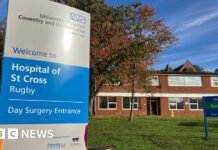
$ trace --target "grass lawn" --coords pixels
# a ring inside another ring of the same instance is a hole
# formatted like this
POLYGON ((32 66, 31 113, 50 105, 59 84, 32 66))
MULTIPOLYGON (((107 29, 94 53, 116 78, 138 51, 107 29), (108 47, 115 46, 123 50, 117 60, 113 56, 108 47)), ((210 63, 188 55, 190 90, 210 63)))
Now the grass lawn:
POLYGON ((218 118, 208 118, 209 126, 209 139, 207 142, 204 138, 205 134, 204 129, 204 124, 203 117, 174 118, 164 117, 135 117, 133 122, 129 122, 127 117, 104 117, 100 118, 91 118, 89 121, 89 147, 94 147, 102 145, 113 145, 115 150, 218 150, 218 118))

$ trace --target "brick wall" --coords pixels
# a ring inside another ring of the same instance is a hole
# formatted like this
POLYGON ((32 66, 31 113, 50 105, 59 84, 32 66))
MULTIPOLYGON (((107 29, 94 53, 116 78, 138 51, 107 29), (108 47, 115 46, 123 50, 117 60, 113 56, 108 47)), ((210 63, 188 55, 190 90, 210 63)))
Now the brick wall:
MULTIPOLYGON (((153 88, 151 89, 153 93, 158 92, 176 93, 218 93, 218 87, 211 87, 210 76, 203 76, 202 79, 202 86, 200 87, 194 87, 186 86, 188 87, 182 86, 168 86, 168 75, 159 75, 159 86, 155 87, 151 87, 153 88)), ((121 86, 117 86, 103 85, 103 87, 101 89, 102 92, 131 92, 131 86, 126 84, 121 86)), ((138 87, 137 89, 136 87, 136 92, 145 92, 143 88, 138 87)))
MULTIPOLYGON (((200 87, 181 87, 183 86, 178 87, 168 86, 168 75, 162 75, 164 74, 160 75, 159 76, 159 86, 155 87, 152 87, 152 93, 167 93, 174 94, 172 93, 181 94, 205 94, 203 93, 212 94, 217 93, 218 95, 218 87, 211 87, 210 76, 202 76, 202 86, 200 87)), ((203 116, 203 111, 201 110, 190 110, 189 107, 189 98, 185 97, 183 97, 184 103, 184 110, 169 110, 169 108, 168 97, 159 97, 158 103, 159 105, 159 115, 166 116, 171 116, 172 114, 175 116, 203 116)), ((122 97, 117 97, 117 110, 99 110, 98 107, 98 100, 99 96, 96 99, 96 114, 99 115, 129 115, 129 110, 123 110, 122 107, 122 97)), ((121 86, 116 86, 104 85, 100 91, 101 92, 120 93, 118 92, 131 93, 131 86, 126 84, 121 86)), ((141 106, 138 110, 134 110, 134 114, 137 115, 147 115, 147 102, 146 97, 140 97, 140 102, 139 106, 141 106)), ((141 88, 136 87, 136 92, 141 93, 145 93, 145 91, 141 88)))
MULTIPOLYGON (((159 109, 158 111, 160 112, 159 115, 164 116, 173 116, 171 115, 178 116, 203 116, 203 110, 190 110, 189 107, 189 98, 183 98, 184 102, 184 110, 169 110, 169 105, 168 98, 164 97, 161 97, 159 103, 159 109)), ((98 108, 99 97, 97 97, 96 100, 96 115, 129 115, 130 111, 131 110, 123 110, 122 107, 122 97, 117 97, 117 109, 115 110, 102 110, 98 108)), ((147 114, 147 101, 145 97, 141 97, 139 103, 140 103, 139 106, 138 110, 134 110, 134 115, 142 115, 146 116, 147 114)))
POLYGON ((203 116, 203 110, 190 110, 189 107, 189 98, 183 98, 184 102, 184 110, 169 110, 169 105, 168 98, 161 98, 160 101, 161 111, 161 115, 164 116, 173 116, 171 115, 178 116, 203 116))
POLYGON ((160 86, 155 88, 154 92, 159 92, 176 93, 218 93, 218 87, 211 87, 210 76, 203 76, 202 79, 202 86, 200 87, 188 87, 190 86, 185 87, 179 86, 181 87, 177 86, 178 87, 172 86, 168 86, 168 76, 166 75, 163 75, 159 76, 159 78, 160 86))
MULTIPOLYGON (((117 109, 115 110, 105 110, 99 109, 99 97, 96 97, 96 115, 129 115, 130 111, 131 110, 123 110, 122 105, 123 105, 122 102, 122 97, 117 97, 117 109)), ((139 105, 137 106, 139 106, 138 110, 134 110, 134 114, 137 115, 147 115, 146 99, 146 98, 141 97, 139 101, 139 105)))

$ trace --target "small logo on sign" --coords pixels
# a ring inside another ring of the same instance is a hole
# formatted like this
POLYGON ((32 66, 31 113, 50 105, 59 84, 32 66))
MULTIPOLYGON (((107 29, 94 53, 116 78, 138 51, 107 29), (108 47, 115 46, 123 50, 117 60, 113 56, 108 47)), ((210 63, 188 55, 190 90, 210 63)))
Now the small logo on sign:
POLYGON ((73 139, 72 137, 72 142, 74 142, 69 145, 73 146, 81 144, 80 143, 80 138, 78 137, 74 137, 73 139))
POLYGON ((70 19, 74 21, 76 21, 80 23, 85 24, 86 22, 86 17, 84 17, 84 16, 73 13, 70 13, 70 19))
POLYGON ((79 142, 79 137, 75 137, 77 138, 72 138, 72 141, 75 142, 79 142))
POLYGON ((63 143, 48 143, 47 146, 49 149, 54 149, 57 148, 55 149, 65 148, 65 145, 67 144, 63 143))

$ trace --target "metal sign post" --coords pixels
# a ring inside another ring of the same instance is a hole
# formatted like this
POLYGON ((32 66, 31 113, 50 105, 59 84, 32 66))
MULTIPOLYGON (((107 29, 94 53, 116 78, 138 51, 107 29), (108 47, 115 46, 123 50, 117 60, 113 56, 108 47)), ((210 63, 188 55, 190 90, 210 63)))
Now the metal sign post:
POLYGON ((208 123, 206 114, 205 105, 205 97, 203 97, 203 101, 204 115, 204 121, 205 135, 205 139, 208 140, 208 123))

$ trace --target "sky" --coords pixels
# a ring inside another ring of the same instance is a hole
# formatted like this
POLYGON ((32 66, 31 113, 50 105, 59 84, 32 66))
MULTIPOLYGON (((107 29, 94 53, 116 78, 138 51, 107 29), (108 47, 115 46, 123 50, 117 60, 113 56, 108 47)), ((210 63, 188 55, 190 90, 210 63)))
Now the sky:
POLYGON ((218 0, 105 0, 110 5, 118 6, 119 5, 126 5, 135 2, 139 2, 143 4, 147 4, 153 6, 156 12, 156 18, 163 20, 166 25, 170 28, 173 33, 179 40, 176 45, 166 50, 158 56, 158 61, 154 67, 156 69, 161 69, 165 68, 166 64, 170 64, 174 68, 182 64, 187 60, 190 60, 193 64, 198 65, 202 67, 208 71, 214 71, 218 66, 218 0))
MULTIPOLYGON (((122 5, 126 5, 131 3, 138 2, 150 5, 154 7, 156 12, 156 18, 161 20, 170 28, 173 33, 179 40, 176 45, 166 50, 158 56, 156 65, 153 67, 156 69, 165 69, 166 64, 170 64, 174 68, 182 64, 187 60, 190 60, 193 64, 198 65, 202 67, 207 71, 214 71, 218 66, 218 0, 106 0, 106 4, 115 6, 122 5)), ((0 0, 0 20, 6 16, 7 0, 0 0)))

